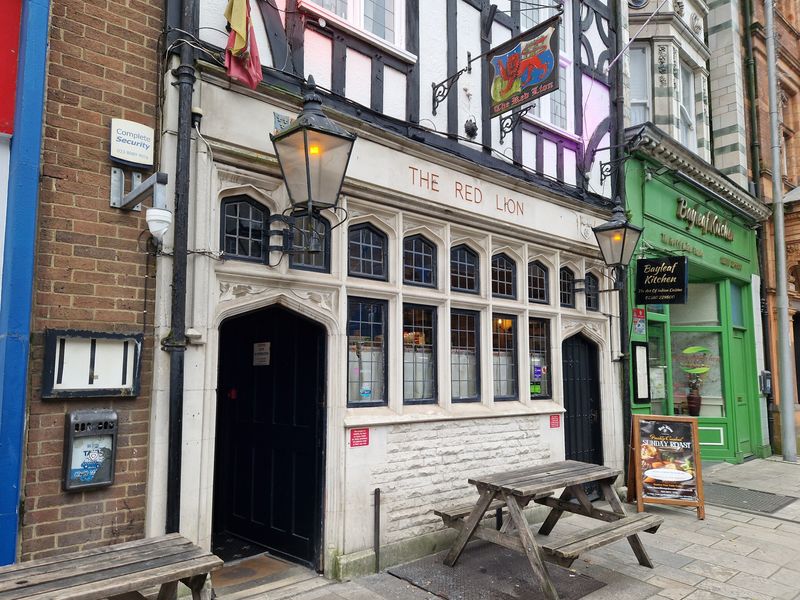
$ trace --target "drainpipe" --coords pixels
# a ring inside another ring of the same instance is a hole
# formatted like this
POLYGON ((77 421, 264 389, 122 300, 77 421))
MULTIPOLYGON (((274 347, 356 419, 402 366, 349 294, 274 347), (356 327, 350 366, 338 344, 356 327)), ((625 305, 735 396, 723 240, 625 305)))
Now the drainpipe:
POLYGON ((765 16, 770 117, 772 182, 773 186, 773 212, 775 244, 776 298, 777 316, 780 394, 781 430, 783 458, 788 462, 797 462, 794 414, 795 389, 790 351, 785 237, 784 232, 784 221, 783 184, 781 174, 780 139, 777 91, 777 63, 773 8, 773 0, 765 0, 765 16))
MULTIPOLYGON (((746 55, 745 60, 745 69, 746 89, 749 106, 751 128, 750 133, 750 156, 754 194, 759 199, 763 201, 761 182, 761 161, 759 133, 760 129, 757 102, 757 84, 752 37, 753 15, 753 0, 743 0, 744 39, 746 55)), ((763 304, 759 308, 762 324, 762 342, 765 365, 770 369, 772 364, 771 349, 771 341, 772 337, 771 324, 766 306, 767 292, 766 277, 767 273, 765 232, 764 225, 760 224, 756 230, 759 268, 761 274, 760 285, 760 296, 763 304)), ((769 413, 767 419, 769 440, 773 440, 773 423, 769 413)), ((768 403, 772 404, 772 396, 768 395, 768 403)))
MULTIPOLYGON (((171 312, 171 328, 168 337, 162 341, 162 349, 170 353, 169 402, 169 425, 167 481, 166 533, 172 533, 180 531, 180 514, 184 364, 186 344, 185 328, 188 219, 188 208, 190 185, 191 115, 193 88, 195 80, 193 47, 184 42, 180 47, 180 65, 173 71, 178 89, 178 120, 176 154, 176 174, 174 235, 171 312)), ((181 0, 180 28, 185 32, 194 32, 195 0, 181 0)), ((185 33, 181 33, 181 38, 185 39, 185 33)))

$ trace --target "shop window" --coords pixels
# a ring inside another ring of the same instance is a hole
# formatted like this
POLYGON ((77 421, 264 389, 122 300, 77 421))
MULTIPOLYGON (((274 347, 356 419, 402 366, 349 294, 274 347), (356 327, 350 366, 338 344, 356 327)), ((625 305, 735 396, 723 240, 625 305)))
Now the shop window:
POLYGON ((670 306, 670 319, 672 326, 720 326, 718 287, 717 283, 690 283, 688 287, 687 304, 674 304, 670 306))
POLYGON ((721 334, 717 332, 699 331, 672 331, 670 337, 672 365, 672 388, 675 414, 689 414, 689 410, 687 397, 693 390, 700 399, 700 417, 726 417, 723 391, 721 353, 721 334))
POLYGON ((494 400, 516 400, 518 396, 518 388, 516 342, 516 317, 511 315, 493 314, 492 322, 493 350, 493 368, 494 400))
POLYGON ((403 396, 405 404, 418 403, 436 403, 436 308, 427 306, 404 304, 403 309, 403 396))
POLYGON ((457 310, 451 310, 451 389, 453 402, 461 402, 478 401, 480 397, 480 352, 479 335, 480 315, 477 311, 457 310))
POLYGON ((460 292, 479 293, 479 261, 478 254, 465 245, 455 246, 451 251, 451 290, 460 292))
POLYGON ((585 276, 584 286, 585 294, 586 309, 590 311, 600 311, 600 300, 599 281, 597 277, 591 273, 587 273, 585 276))
POLYGON ((548 269, 539 261, 534 261, 528 264, 528 294, 530 302, 543 303, 548 304, 549 300, 548 269))
POLYGON ((266 236, 268 211, 254 201, 244 196, 237 196, 223 200, 222 205, 223 223, 222 221, 221 244, 224 257, 264 262, 266 255, 266 236))
POLYGON ((380 300, 350 297, 348 301, 348 323, 347 327, 348 361, 348 406, 374 406, 387 404, 387 355, 386 332, 388 302, 380 300))
POLYGON ((388 276, 387 255, 387 236, 369 224, 351 226, 348 233, 348 273, 352 276, 374 279, 386 280, 388 276))
POLYGON ((562 267, 559 272, 559 286, 560 304, 562 307, 573 308, 575 307, 575 275, 568 267, 562 267))
POLYGON ((668 360, 666 348, 666 326, 664 322, 651 320, 647 322, 648 344, 648 370, 651 414, 666 414, 668 398, 667 389, 667 378, 668 360))
POLYGON ((295 269, 326 272, 330 272, 330 223, 324 218, 317 215, 309 216, 305 213, 295 214, 293 245, 293 249, 289 259, 290 268, 295 269), (316 247, 318 251, 310 251, 308 247, 316 247))
POLYGON ((431 287, 436 287, 436 246, 421 235, 406 237, 404 241, 403 264, 403 281, 407 284, 431 287))
POLYGON ((491 267, 492 281, 492 295, 495 297, 516 299, 516 264, 508 255, 500 253, 492 257, 491 267))
POLYGON ((735 327, 744 327, 745 325, 744 319, 743 298, 743 287, 731 282, 731 311, 732 325, 735 327))
POLYGON ((530 318, 529 323, 530 378, 530 395, 531 399, 552 398, 550 375, 551 371, 550 348, 550 320, 538 318, 530 318))

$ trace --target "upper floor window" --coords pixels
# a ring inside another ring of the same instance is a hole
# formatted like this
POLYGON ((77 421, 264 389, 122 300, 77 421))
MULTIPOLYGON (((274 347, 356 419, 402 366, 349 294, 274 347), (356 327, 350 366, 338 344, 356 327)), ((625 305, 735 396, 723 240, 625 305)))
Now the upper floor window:
POLYGON ((306 5, 313 3, 329 11, 354 26, 367 31, 395 45, 402 46, 402 40, 405 0, 305 0, 306 5))
POLYGON ((495 297, 510 298, 516 298, 516 271, 514 262, 508 255, 500 253, 492 257, 491 267, 492 281, 492 295, 495 297))
POLYGON ((651 73, 652 67, 649 61, 649 48, 645 45, 632 45, 629 50, 631 77, 630 75, 631 113, 631 125, 637 125, 651 120, 651 73))
POLYGON ((477 293, 479 292, 479 262, 477 253, 464 245, 453 247, 451 253, 451 289, 455 291, 477 293))
POLYGON ((528 294, 530 302, 545 303, 549 303, 548 269, 539 261, 535 261, 528 264, 528 294))
POLYGON ((575 278, 574 274, 568 267, 561 267, 559 274, 560 304, 562 307, 575 308, 574 282, 575 278))
POLYGON ((679 125, 679 141, 685 146, 691 150, 696 152, 697 146, 697 141, 695 117, 695 94, 694 73, 687 63, 682 61, 680 65, 680 101, 678 121, 679 125))
POLYGON ((587 272, 584 283, 585 295, 586 309, 592 311, 599 311, 600 305, 599 279, 594 275, 587 272))
POLYGON ((330 223, 321 216, 314 215, 310 217, 306 214, 295 214, 293 245, 293 251, 290 255, 289 264, 290 268, 326 272, 330 272, 330 223))
POLYGON ((408 236, 404 241, 403 262, 403 279, 404 283, 429 287, 436 287, 436 246, 421 235, 408 236))
POLYGON ((567 70, 564 65, 560 65, 559 72, 559 87, 550 94, 551 108, 551 124, 562 129, 566 129, 568 124, 567 117, 567 70))
POLYGON ((222 201, 222 208, 223 219, 221 237, 221 243, 223 254, 228 257, 257 261, 261 262, 265 261, 266 243, 266 219, 268 211, 253 201, 244 196, 236 196, 222 201))
POLYGON ((354 276, 375 279, 386 280, 388 275, 387 256, 387 236, 369 224, 351 226, 348 233, 348 274, 354 276))

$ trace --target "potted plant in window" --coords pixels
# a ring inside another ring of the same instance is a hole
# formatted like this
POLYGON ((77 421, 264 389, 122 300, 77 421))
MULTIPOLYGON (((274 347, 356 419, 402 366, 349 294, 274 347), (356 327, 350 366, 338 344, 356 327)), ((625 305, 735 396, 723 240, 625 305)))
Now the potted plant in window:
POLYGON ((710 352, 708 348, 700 346, 689 346, 682 351, 683 359, 681 367, 687 376, 687 383, 688 391, 686 396, 688 413, 691 416, 699 416, 702 400, 700 393, 703 382, 703 376, 711 369, 707 362, 707 357, 710 352))

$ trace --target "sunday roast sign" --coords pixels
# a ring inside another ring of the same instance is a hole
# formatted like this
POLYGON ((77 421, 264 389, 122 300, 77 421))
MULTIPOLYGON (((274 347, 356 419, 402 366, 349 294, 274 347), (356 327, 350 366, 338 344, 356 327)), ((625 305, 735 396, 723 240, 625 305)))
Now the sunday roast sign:
POLYGON ((558 27, 561 19, 560 15, 550 19, 488 52, 487 61, 493 70, 490 82, 490 116, 494 117, 513 109, 527 104, 536 98, 554 91, 558 88, 559 80, 558 66, 559 46, 558 27))
POLYGON ((690 417, 647 415, 635 415, 633 422, 633 459, 638 509, 642 512, 644 503, 655 503, 694 506, 698 508, 698 518, 704 519, 704 508, 697 419, 690 417))

